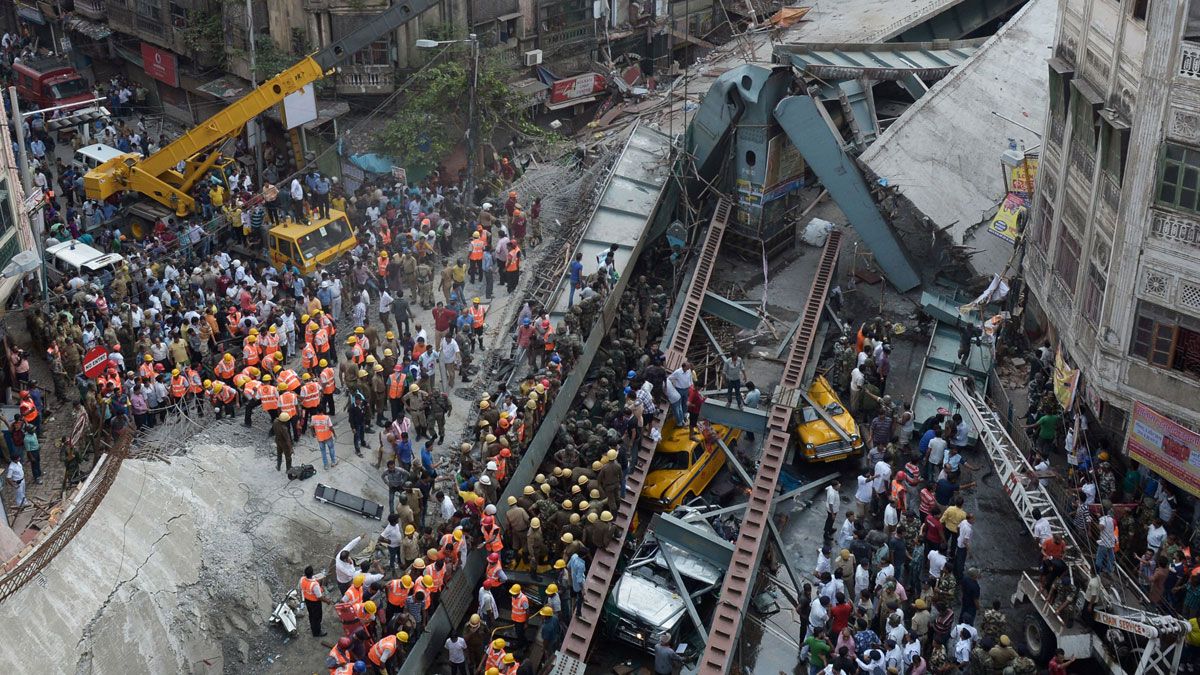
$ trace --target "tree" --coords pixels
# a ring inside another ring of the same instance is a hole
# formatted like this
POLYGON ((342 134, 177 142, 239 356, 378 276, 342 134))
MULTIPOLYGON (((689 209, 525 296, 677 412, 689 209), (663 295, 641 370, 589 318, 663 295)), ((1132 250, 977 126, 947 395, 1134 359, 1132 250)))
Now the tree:
MULTIPOLYGON (((469 50, 465 48, 459 51, 466 57, 429 67, 414 76, 406 96, 385 127, 380 140, 383 149, 407 166, 423 169, 433 168, 464 138, 467 125, 470 66, 467 62, 469 50)), ((480 141, 489 138, 501 122, 524 125, 524 97, 509 88, 503 78, 507 71, 497 66, 490 65, 481 57, 477 84, 476 111, 480 141)))

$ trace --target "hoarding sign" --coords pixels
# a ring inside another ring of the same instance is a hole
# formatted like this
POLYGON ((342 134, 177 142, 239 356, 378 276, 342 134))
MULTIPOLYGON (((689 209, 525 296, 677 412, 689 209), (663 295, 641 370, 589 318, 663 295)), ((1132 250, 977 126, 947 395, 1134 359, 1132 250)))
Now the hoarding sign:
POLYGON ((1200 435, 1182 426, 1141 403, 1135 402, 1126 441, 1126 450, 1130 456, 1147 465, 1160 476, 1200 498, 1200 435))
POLYGON ((173 53, 145 42, 141 42, 141 53, 144 70, 150 77, 174 87, 179 87, 177 56, 173 53))
POLYGON ((565 78, 556 81, 552 84, 549 102, 552 105, 594 95, 603 91, 607 84, 604 76, 594 73, 587 73, 573 77, 565 78))
POLYGON ((1018 194, 1010 192, 999 206, 989 226, 989 231, 996 236, 1011 244, 1015 244, 1019 234, 1020 222, 1027 209, 1026 201, 1018 194))

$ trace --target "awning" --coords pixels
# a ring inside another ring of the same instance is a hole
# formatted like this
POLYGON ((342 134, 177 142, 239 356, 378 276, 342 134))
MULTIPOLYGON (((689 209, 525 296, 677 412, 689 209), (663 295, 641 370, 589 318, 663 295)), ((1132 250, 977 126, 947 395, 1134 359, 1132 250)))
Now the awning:
POLYGON ((525 103, 524 108, 532 107, 547 100, 550 87, 549 85, 535 78, 526 78, 508 84, 508 87, 517 94, 523 97, 525 103))
POLYGON ((511 13, 502 15, 497 17, 496 21, 500 22, 512 20, 518 18, 522 16, 522 12, 511 13))
POLYGON ((17 15, 22 19, 40 25, 46 25, 46 20, 41 9, 35 6, 21 3, 16 4, 17 15))
POLYGON ((234 101, 250 90, 250 86, 248 82, 232 75, 225 75, 202 85, 196 88, 196 90, 227 101, 234 101))
POLYGON ((550 111, 554 111, 578 105, 589 103, 596 101, 599 97, 597 94, 585 97, 565 100, 554 104, 546 103, 546 109, 550 111))
POLYGON ((63 21, 67 27, 95 40, 100 41, 105 39, 112 35, 113 31, 105 24, 98 23, 78 16, 69 16, 63 21))
POLYGON ((1072 80, 1071 85, 1095 108, 1102 106, 1104 102, 1104 97, 1100 92, 1089 83, 1081 78, 1076 78, 1072 80))

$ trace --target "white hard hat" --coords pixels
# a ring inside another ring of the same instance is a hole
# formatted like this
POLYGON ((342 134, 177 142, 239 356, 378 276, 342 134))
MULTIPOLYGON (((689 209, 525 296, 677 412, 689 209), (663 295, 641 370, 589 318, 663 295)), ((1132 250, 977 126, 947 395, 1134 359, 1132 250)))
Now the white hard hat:
POLYGON ((486 466, 486 470, 493 471, 498 470, 498 464, 494 461, 489 461, 486 466))
POLYGON ((496 506, 492 504, 488 504, 484 509, 484 513, 488 515, 493 515, 497 512, 496 506))

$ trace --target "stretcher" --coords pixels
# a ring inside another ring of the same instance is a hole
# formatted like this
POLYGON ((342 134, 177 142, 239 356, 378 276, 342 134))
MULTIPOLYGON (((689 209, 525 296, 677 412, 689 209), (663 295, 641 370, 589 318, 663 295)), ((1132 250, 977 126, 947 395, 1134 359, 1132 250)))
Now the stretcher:
POLYGON ((381 504, 353 495, 324 484, 318 483, 315 489, 314 497, 317 501, 329 504, 360 515, 364 517, 381 520, 384 508, 381 504))

